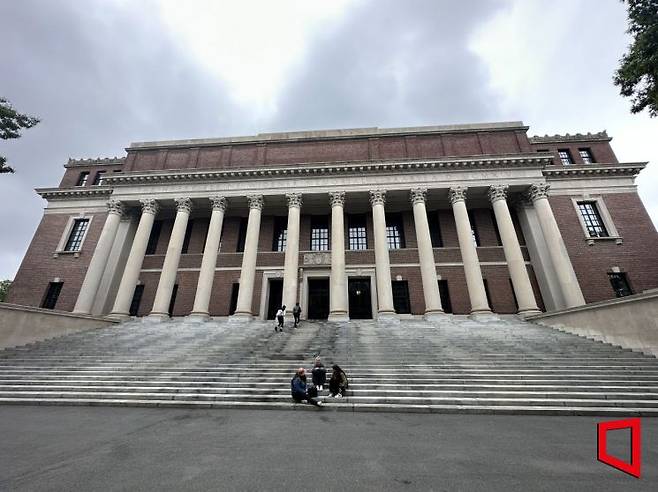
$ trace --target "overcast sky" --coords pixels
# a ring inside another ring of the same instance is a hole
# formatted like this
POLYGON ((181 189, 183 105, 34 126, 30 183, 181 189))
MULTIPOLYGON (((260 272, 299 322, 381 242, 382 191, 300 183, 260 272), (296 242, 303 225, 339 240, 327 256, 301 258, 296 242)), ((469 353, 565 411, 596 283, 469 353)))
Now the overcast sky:
POLYGON ((131 141, 231 136, 278 131, 378 126, 382 127, 520 120, 530 126, 529 135, 608 130, 615 151, 622 162, 651 161, 638 179, 639 191, 655 223, 658 218, 658 119, 629 113, 629 102, 620 97, 610 78, 628 44, 625 7, 619 0, 552 0, 386 1, 380 0, 187 2, 122 0, 92 1, 0 1, 3 47, 0 74, 0 96, 7 98, 21 111, 40 116, 42 122, 15 141, 0 141, 0 153, 7 156, 16 173, 0 175, 0 279, 14 277, 41 217, 45 202, 33 192, 34 187, 57 186, 68 158, 122 156, 131 141))

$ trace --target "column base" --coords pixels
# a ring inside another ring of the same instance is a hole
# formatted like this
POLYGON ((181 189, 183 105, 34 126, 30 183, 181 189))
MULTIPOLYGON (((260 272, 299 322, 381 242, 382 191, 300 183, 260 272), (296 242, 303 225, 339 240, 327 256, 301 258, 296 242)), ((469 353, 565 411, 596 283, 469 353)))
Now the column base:
POLYGON ((130 319, 131 317, 129 313, 116 313, 114 312, 109 314, 105 316, 110 319, 122 321, 126 321, 130 319))
POLYGON ((169 321, 170 317, 168 313, 151 312, 149 315, 144 318, 143 319, 144 322, 160 322, 169 321))
POLYGON ((469 318, 476 321, 480 321, 484 322, 489 321, 496 321, 500 319, 496 314, 491 311, 487 310, 486 311, 482 311, 473 311, 469 316, 469 318))
POLYGON ((328 321, 333 322, 344 322, 349 321, 349 316, 347 312, 343 311, 337 311, 339 312, 334 312, 329 314, 328 319, 328 321))
POLYGON ((528 309, 524 310, 517 311, 517 315, 524 319, 528 317, 536 315, 541 314, 541 311, 538 309, 528 309))
POLYGON ((228 317, 230 321, 243 322, 247 322, 253 320, 254 318, 253 314, 249 312, 236 312, 232 315, 228 317))
POLYGON ((443 321, 446 319, 446 315, 443 310, 439 311, 438 310, 434 311, 429 311, 424 313, 423 317, 425 321, 443 321))
POLYGON ((381 311, 377 313, 377 322, 382 323, 390 323, 399 324, 400 320, 398 314, 393 311, 381 311))
POLYGON ((209 313, 205 312, 192 312, 186 317, 186 321, 193 322, 201 323, 209 321, 210 319, 209 313))

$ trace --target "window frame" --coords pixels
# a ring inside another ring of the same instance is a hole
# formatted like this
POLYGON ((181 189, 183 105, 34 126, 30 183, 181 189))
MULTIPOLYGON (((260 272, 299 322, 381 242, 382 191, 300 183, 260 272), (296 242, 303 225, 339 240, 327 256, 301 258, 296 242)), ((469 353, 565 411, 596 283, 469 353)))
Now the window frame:
POLYGON ((63 231, 55 251, 52 256, 56 258, 61 254, 66 255, 72 255, 77 258, 83 250, 86 239, 92 226, 94 216, 83 212, 69 217, 67 223, 63 231), (75 224, 75 220, 86 219, 88 220, 87 227, 81 239, 78 250, 67 250, 65 249, 75 224))
POLYGON ((559 158, 562 165, 574 165, 574 161, 573 156, 570 149, 566 148, 561 148, 563 149, 557 149, 558 158, 559 158), (560 153, 564 153, 567 154, 563 157, 560 153), (565 157, 567 161, 569 162, 565 162, 565 157))
POLYGON ((275 216, 273 222, 272 252, 285 252, 287 245, 287 217, 283 216, 275 216))
POLYGON ((443 238, 440 221, 439 210, 434 210, 432 211, 428 211, 426 212, 432 248, 443 248, 444 246, 443 238))
POLYGON ((81 171, 78 176, 78 178, 75 185, 77 187, 85 187, 87 184, 89 179, 90 173, 90 171, 81 171))
POLYGON ((41 302, 40 304, 40 308, 44 309, 55 310, 56 306, 62 291, 64 282, 61 279, 57 278, 49 282, 41 302), (46 303, 52 296, 51 290, 57 286, 57 291, 54 297, 54 302, 52 302, 52 307, 49 302, 47 306, 46 303))
POLYGON ((467 213, 471 230, 471 236, 476 248, 481 246, 481 241, 475 218, 474 210, 468 210, 467 213))
POLYGON ((602 241, 615 241, 616 244, 623 244, 623 239, 616 228, 602 196, 593 196, 586 194, 575 197, 571 197, 572 203, 582 229, 584 238, 589 245, 593 245, 597 242, 602 241), (588 202, 595 204, 600 218, 609 236, 602 237, 590 236, 584 217, 582 215, 579 203, 588 202))
POLYGON ((579 156, 583 162, 583 163, 588 165, 591 164, 595 164, 596 160, 594 156, 590 147, 584 147, 578 149, 579 156), (583 152, 587 154, 587 157, 583 156, 583 152))
POLYGON ((408 280, 391 280, 391 288, 395 314, 411 314, 411 300, 408 280), (396 289, 403 291, 400 296, 400 292, 396 292, 396 289), (402 306, 400 303, 401 299, 403 301, 402 306))
POLYGON ((386 224, 386 233, 387 247, 389 251, 393 250, 404 249, 406 248, 406 243, 404 231, 404 221, 401 213, 392 213, 390 214, 386 214, 385 218, 386 224))
POLYGON ((310 239, 310 251, 330 251, 330 239, 329 220, 328 216, 320 215, 311 216, 310 239))
POLYGON ((629 296, 634 294, 634 291, 629 281, 627 273, 616 268, 612 271, 608 271, 607 274, 611 287, 617 299, 629 296), (621 279, 623 283, 624 283, 628 293, 622 293, 623 291, 616 289, 613 282, 614 277, 621 279))
POLYGON ((157 254, 157 247, 159 243, 160 238, 164 221, 161 219, 157 219, 153 222, 147 243, 147 247, 145 251, 145 255, 153 255, 157 254))
POLYGON ((236 243, 236 248, 235 253, 243 253, 246 245, 246 240, 248 225, 248 218, 244 217, 239 217, 240 220, 238 226, 238 235, 236 243))
POLYGON ((348 237, 348 250, 357 251, 368 250, 368 244, 367 221, 367 216, 363 214, 350 214, 348 217, 348 229, 347 233, 348 237))
POLYGON ((98 170, 95 175, 92 184, 92 186, 101 186, 103 185, 103 181, 107 174, 107 170, 98 170))

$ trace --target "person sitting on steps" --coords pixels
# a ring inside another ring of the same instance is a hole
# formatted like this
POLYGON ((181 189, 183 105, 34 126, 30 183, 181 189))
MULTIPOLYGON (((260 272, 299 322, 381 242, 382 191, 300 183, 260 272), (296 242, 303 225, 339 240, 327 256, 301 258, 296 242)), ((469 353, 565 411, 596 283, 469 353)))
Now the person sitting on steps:
POLYGON ((337 365, 335 363, 332 367, 332 375, 329 382, 329 387, 330 397, 335 397, 340 398, 344 396, 349 383, 346 373, 337 365))
POLYGON ((294 401, 300 404, 304 399, 310 404, 317 406, 322 406, 323 404, 321 401, 317 400, 317 389, 315 386, 307 387, 305 369, 300 367, 291 381, 291 394, 294 401))
POLYGON ((321 361, 321 359, 319 356, 315 358, 315 364, 312 370, 312 378, 313 384, 317 387, 318 391, 323 391, 323 388, 326 383, 326 370, 324 366, 321 361))
POLYGON ((279 325, 275 326, 275 331, 283 331, 284 321, 284 319, 286 308, 285 304, 276 312, 276 317, 278 324, 279 325))

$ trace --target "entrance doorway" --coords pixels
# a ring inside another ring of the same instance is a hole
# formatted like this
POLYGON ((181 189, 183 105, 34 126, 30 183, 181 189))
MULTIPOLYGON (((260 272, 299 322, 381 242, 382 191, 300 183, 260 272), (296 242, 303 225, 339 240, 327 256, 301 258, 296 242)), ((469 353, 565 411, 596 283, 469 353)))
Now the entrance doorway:
POLYGON ((329 314, 329 278, 308 278, 308 319, 327 319, 329 314))
POLYGON ((283 279, 269 279, 269 297, 267 315, 266 319, 271 320, 275 319, 276 313, 282 306, 282 301, 283 279))
POLYGON ((370 278, 349 278, 348 281, 349 307, 349 319, 372 319, 372 306, 371 301, 370 278))

